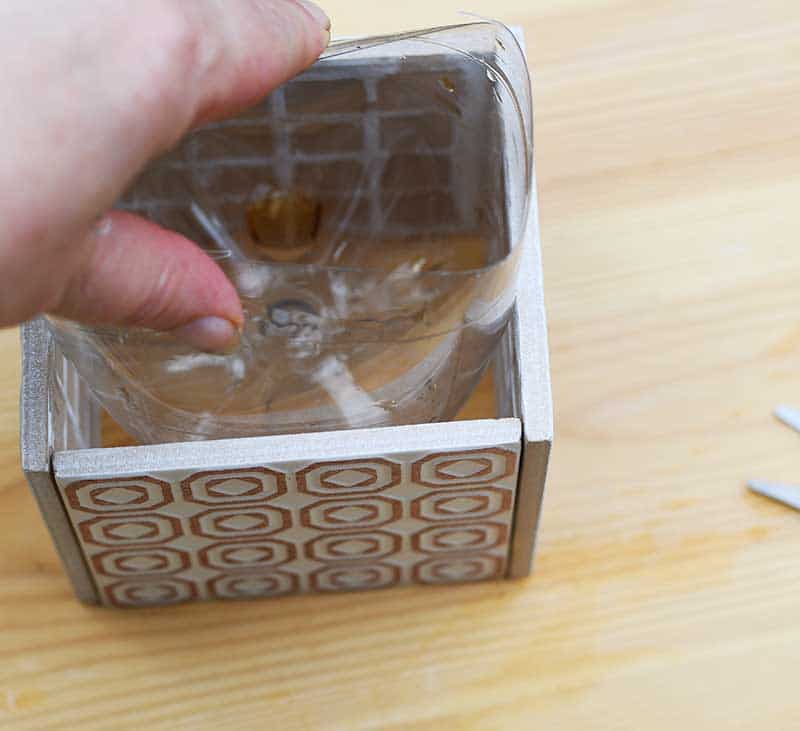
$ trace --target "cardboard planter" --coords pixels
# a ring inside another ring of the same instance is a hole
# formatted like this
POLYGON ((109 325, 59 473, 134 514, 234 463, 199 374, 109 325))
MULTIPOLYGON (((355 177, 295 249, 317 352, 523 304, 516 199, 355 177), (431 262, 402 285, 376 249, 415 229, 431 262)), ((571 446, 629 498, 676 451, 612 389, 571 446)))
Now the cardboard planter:
POLYGON ((22 466, 80 600, 112 607, 140 607, 196 600, 282 596, 302 592, 327 592, 524 577, 530 572, 552 435, 552 410, 535 182, 526 232, 521 242, 521 269, 515 309, 494 360, 496 407, 495 418, 315 433, 123 447, 102 447, 101 410, 71 363, 67 361, 42 320, 23 325, 22 466))

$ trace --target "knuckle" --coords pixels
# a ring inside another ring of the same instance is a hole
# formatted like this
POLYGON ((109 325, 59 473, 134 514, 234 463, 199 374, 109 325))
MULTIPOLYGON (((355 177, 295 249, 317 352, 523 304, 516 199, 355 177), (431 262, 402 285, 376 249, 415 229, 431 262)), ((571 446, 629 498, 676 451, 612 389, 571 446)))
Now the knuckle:
POLYGON ((193 11, 194 3, 176 2, 172 0, 155 0, 154 9, 154 16, 150 22, 150 37, 161 54, 161 60, 171 66, 187 68, 191 66, 197 54, 202 41, 202 35, 198 21, 198 13, 193 11))
POLYGON ((195 80, 201 60, 209 54, 205 49, 209 42, 204 36, 195 3, 180 2, 173 0, 151 0, 144 15, 142 34, 142 47, 137 52, 138 81, 136 97, 137 103, 152 111, 154 118, 163 120, 171 127, 184 128, 189 126, 197 102, 195 80))

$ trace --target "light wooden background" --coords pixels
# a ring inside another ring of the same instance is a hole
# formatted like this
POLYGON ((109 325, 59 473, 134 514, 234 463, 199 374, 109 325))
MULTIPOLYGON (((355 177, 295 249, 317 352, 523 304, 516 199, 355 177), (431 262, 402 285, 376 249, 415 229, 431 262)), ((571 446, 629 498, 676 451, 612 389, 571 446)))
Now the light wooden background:
MULTIPOLYGON (((795 729, 800 727, 800 515, 744 493, 744 479, 753 476, 800 481, 800 438, 770 420, 770 409, 782 400, 800 405, 800 14, 796 0, 478 0, 472 8, 525 26, 537 82, 537 145, 558 433, 542 526, 537 574, 526 582, 123 612, 88 609, 75 603, 19 470, 17 447, 17 333, 0 333, 0 725, 15 729, 77 728, 383 729, 795 729)), ((393 29, 451 20, 462 1, 413 0, 395 4, 357 0, 328 1, 338 33, 393 29)))

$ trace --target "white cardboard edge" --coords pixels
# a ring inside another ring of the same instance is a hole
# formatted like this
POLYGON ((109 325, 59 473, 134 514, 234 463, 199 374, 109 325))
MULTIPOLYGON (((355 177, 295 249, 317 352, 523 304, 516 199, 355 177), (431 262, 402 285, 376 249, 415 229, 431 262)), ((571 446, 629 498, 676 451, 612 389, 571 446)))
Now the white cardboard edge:
POLYGON ((20 443, 22 467, 35 500, 78 598, 85 603, 98 603, 99 597, 64 506, 60 498, 51 469, 51 434, 49 414, 49 387, 47 374, 50 358, 51 338, 43 322, 38 320, 22 325, 21 332, 23 360, 20 419, 20 443))
MULTIPOLYGON (((521 411, 526 441, 533 442, 553 441, 554 423, 546 308, 545 303, 541 237, 536 167, 534 162, 531 184, 531 194, 524 254, 520 265, 517 305, 516 345, 518 349, 521 411)), ((512 29, 527 59, 524 30, 513 25, 512 29)))
POLYGON ((534 185, 531 202, 529 232, 525 253, 520 268, 520 282, 517 306, 516 346, 518 350, 520 389, 520 404, 526 442, 552 441, 554 428, 552 393, 550 374, 549 351, 539 228, 538 203, 534 185))
POLYGON ((48 411, 48 369, 50 340, 44 323, 38 320, 21 325, 20 333, 21 337, 22 363, 20 425, 20 443, 22 468, 27 472, 50 472, 49 416, 48 411))
POLYGON ((451 422, 293 435, 284 435, 184 443, 67 451, 54 454, 54 467, 59 479, 100 476, 140 474, 151 470, 216 469, 231 469, 257 464, 329 460, 348 458, 354 459, 419 451, 480 449, 502 444, 520 443, 522 427, 518 419, 506 419, 451 422))
MULTIPOLYGON (((536 169, 535 164, 532 173, 530 208, 520 272, 515 316, 512 323, 518 380, 519 413, 523 427, 523 445, 518 489, 510 548, 508 578, 524 578, 532 571, 554 428, 552 392, 541 245, 536 169)), ((526 51, 524 33, 519 27, 513 27, 512 31, 517 38, 523 51, 526 51)))

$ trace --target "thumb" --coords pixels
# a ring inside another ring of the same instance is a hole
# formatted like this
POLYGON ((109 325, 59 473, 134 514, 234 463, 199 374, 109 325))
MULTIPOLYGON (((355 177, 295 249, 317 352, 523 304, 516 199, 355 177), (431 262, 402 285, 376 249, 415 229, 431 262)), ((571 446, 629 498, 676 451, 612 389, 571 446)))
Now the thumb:
POLYGON ((74 273, 68 278, 58 301, 50 311, 56 315, 85 323, 148 327, 156 330, 169 331, 201 350, 222 351, 236 347, 243 322, 243 311, 236 289, 215 263, 196 245, 184 237, 137 216, 122 212, 113 212, 103 219, 77 250, 74 273))

